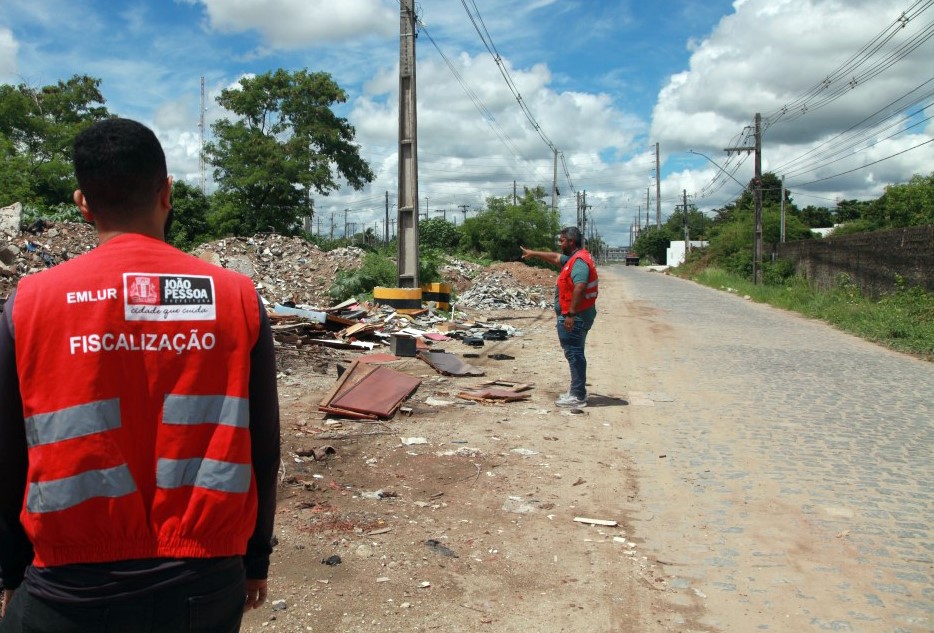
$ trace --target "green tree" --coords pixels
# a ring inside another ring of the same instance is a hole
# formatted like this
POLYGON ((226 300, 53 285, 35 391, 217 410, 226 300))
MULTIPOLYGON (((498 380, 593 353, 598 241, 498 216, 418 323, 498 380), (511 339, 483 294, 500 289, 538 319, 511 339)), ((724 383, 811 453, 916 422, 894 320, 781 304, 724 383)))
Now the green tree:
POLYGON ((833 215, 829 209, 825 207, 817 207, 810 205, 803 209, 789 213, 787 217, 796 217, 803 223, 809 227, 815 228, 826 227, 832 227, 834 223, 834 219, 833 215))
MULTIPOLYGON (((782 183, 780 178, 771 172, 762 173, 761 180, 761 198, 763 207, 774 204, 780 206, 782 197, 782 183)), ((754 179, 751 179, 748 186, 742 193, 738 202, 738 206, 744 208, 753 209, 755 205, 755 186, 754 179)), ((790 202, 789 192, 785 190, 786 204, 790 202)))
POLYGON ((373 173, 354 142, 355 130, 346 119, 336 116, 331 107, 346 101, 347 95, 327 73, 302 70, 293 73, 280 69, 263 75, 242 78, 237 88, 224 90, 217 99, 219 104, 239 117, 236 121, 221 120, 211 126, 216 140, 205 147, 205 154, 214 166, 214 175, 221 195, 214 208, 212 218, 218 226, 239 235, 270 231, 292 234, 301 230, 300 218, 309 212, 308 200, 310 192, 325 196, 340 188, 337 177, 343 177, 356 191, 375 178, 373 173))
POLYGON ((197 188, 184 181, 176 181, 173 186, 172 197, 173 221, 167 238, 170 243, 183 250, 190 250, 202 243, 211 240, 213 236, 208 220, 210 205, 208 197, 197 188))
POLYGON ((836 223, 842 223, 860 219, 864 211, 868 206, 868 202, 864 201, 859 201, 855 200, 843 200, 838 203, 834 213, 834 218, 836 223))
POLYGON ((882 196, 864 210, 862 217, 874 223, 877 228, 893 228, 934 224, 934 173, 928 176, 914 175, 909 182, 887 186, 882 196))
POLYGON ((18 86, 0 85, 0 175, 0 206, 19 201, 43 210, 72 202, 72 193, 77 186, 74 179, 71 152, 73 141, 77 134, 92 123, 110 116, 104 105, 104 98, 99 89, 100 80, 86 76, 75 75, 71 79, 37 89, 22 83, 18 86))
POLYGON ((632 249, 643 258, 648 258, 655 263, 660 264, 664 264, 667 259, 667 251, 671 241, 676 241, 683 238, 683 235, 672 234, 671 230, 666 224, 661 227, 650 226, 641 230, 633 245, 632 249))
POLYGON ((692 241, 706 239, 706 233, 711 224, 711 220, 701 212, 692 207, 688 209, 687 214, 679 208, 668 219, 665 224, 668 230, 668 234, 673 235, 672 240, 684 240, 684 229, 686 223, 689 230, 689 236, 692 241))
POLYGON ((516 261, 522 256, 519 247, 554 249, 555 239, 558 229, 556 221, 545 200, 546 194, 543 188, 537 187, 533 189, 525 188, 523 198, 515 205, 511 204, 512 196, 487 198, 487 208, 473 217, 466 220, 462 226, 462 245, 466 250, 501 261, 516 261))
POLYGON ((419 221, 419 247, 452 251, 458 247, 461 233, 454 225, 443 218, 437 217, 419 221))

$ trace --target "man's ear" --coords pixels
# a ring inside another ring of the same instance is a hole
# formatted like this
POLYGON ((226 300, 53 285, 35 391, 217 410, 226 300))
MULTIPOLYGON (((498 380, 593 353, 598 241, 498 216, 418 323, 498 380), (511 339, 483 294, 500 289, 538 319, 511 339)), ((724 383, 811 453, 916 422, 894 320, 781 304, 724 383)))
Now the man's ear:
POLYGON ((74 191, 73 197, 74 201, 80 212, 87 222, 94 224, 94 218, 92 213, 83 194, 80 189, 74 191))
POLYGON ((171 196, 174 183, 174 179, 171 175, 167 177, 166 185, 160 192, 160 202, 164 210, 168 211, 172 207, 171 196))

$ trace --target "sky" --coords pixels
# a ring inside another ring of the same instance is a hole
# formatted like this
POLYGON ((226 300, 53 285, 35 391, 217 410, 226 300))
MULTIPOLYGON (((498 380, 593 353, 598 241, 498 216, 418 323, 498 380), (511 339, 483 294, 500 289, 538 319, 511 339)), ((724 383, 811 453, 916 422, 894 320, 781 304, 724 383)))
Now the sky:
MULTIPOLYGON (((934 9, 932 0, 526 0, 424 0, 415 4, 420 25, 416 46, 419 213, 460 223, 485 205, 485 199, 539 186, 551 193, 558 150, 558 208, 563 225, 577 222, 577 193, 583 194, 596 231, 610 246, 628 246, 634 224, 664 220, 684 201, 707 213, 737 198, 754 173, 753 152, 723 150, 753 145, 755 113, 761 113, 762 169, 783 177, 796 205, 832 207, 840 200, 877 198, 887 185, 934 173, 934 169, 934 9)), ((109 111, 152 126, 165 148, 171 174, 200 187, 201 81, 204 77, 206 141, 213 121, 232 117, 214 99, 242 77, 280 69, 328 72, 349 97, 334 109, 356 129, 356 141, 377 178, 359 193, 346 185, 328 197, 315 197, 316 231, 342 235, 345 213, 353 229, 372 228, 382 236, 387 190, 394 219, 397 199, 399 0, 29 0, 0 0, 0 83, 45 86, 78 74, 99 78, 109 111)), ((204 184, 210 193, 215 187, 209 165, 204 184)))

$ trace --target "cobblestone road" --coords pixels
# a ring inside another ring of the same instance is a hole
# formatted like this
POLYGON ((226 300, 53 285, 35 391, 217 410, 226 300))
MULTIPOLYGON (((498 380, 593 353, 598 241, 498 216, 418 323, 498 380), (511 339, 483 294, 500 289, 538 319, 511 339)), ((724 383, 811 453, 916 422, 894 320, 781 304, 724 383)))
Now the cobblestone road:
MULTIPOLYGON (((672 277, 633 268, 606 267, 601 270, 601 306, 625 304, 628 317, 670 334, 645 343, 647 351, 627 379, 634 433, 619 440, 635 459, 645 510, 634 522, 648 549, 665 565, 671 588, 683 590, 672 606, 703 605, 703 617, 672 622, 673 630, 832 631, 913 633, 934 631, 934 512, 934 365, 875 346, 816 322, 672 277)), ((603 312, 592 336, 598 351, 625 330, 606 327, 614 317, 603 312)), ((593 391, 613 389, 592 376, 593 391)))

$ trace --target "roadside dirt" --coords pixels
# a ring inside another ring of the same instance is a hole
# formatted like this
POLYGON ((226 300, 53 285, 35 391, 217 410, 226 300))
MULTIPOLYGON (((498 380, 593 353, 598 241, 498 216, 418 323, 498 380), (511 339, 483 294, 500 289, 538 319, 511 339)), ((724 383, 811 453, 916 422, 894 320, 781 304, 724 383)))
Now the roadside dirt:
MULTIPOLYGON (((640 333, 620 337, 618 316, 609 316, 623 307, 609 280, 601 295, 609 297, 588 343, 591 406, 577 414, 556 408, 552 401, 567 388, 567 366, 556 340, 553 312, 542 310, 470 314, 519 328, 521 335, 474 351, 456 340, 440 344, 450 353, 479 352, 482 357, 468 361, 487 372, 483 378, 443 377, 418 359, 405 359, 387 366, 423 378, 422 384, 408 402, 414 414, 382 423, 328 422, 315 407, 337 377, 333 360, 280 356, 283 464, 268 604, 244 618, 243 631, 576 631, 630 632, 687 630, 669 625, 673 613, 681 623, 695 619, 697 605, 687 596, 673 595, 657 562, 644 554, 632 524, 640 519, 639 485, 622 440, 632 431, 627 395, 633 372, 623 361, 640 333), (455 397, 459 390, 489 378, 534 383, 531 400, 500 405, 475 404, 455 397), (325 461, 298 456, 296 452, 329 446, 336 451, 325 461), (574 522, 577 517, 617 521, 615 528, 574 522), (425 438, 426 444, 404 445, 402 438, 425 438), (492 360, 488 354, 512 355, 516 360, 492 360)), ((664 332, 645 332, 646 336, 664 336, 664 332)))

